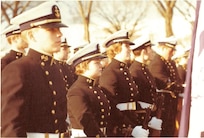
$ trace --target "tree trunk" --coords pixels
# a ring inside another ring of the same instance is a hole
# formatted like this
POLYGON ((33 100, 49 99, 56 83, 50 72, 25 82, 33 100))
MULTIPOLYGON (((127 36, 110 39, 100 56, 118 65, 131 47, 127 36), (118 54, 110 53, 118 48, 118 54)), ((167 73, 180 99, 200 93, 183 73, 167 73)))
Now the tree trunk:
POLYGON ((84 40, 88 42, 90 42, 89 29, 89 19, 85 18, 84 21, 84 40))

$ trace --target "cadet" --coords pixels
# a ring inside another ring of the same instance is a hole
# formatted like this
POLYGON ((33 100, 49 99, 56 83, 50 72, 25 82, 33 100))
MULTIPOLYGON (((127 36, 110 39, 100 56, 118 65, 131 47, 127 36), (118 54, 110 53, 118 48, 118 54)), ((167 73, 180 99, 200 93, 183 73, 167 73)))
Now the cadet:
POLYGON ((28 46, 29 45, 25 43, 25 42, 21 37, 21 33, 19 25, 11 25, 6 29, 4 30, 2 34, 4 34, 6 37, 8 43, 11 47, 11 48, 10 52, 5 55, 1 60, 1 72, 5 67, 5 66, 12 62, 12 61, 16 61, 14 60, 21 58, 24 54, 25 56, 25 50, 28 46))
MULTIPOLYGON (((151 42, 149 38, 149 36, 145 35, 136 39, 134 42, 135 45, 131 46, 134 56, 134 60, 130 67, 129 66, 130 73, 133 77, 133 79, 136 83, 138 85, 139 95, 139 102, 142 108, 146 108, 151 106, 155 106, 157 103, 158 94, 157 94, 156 90, 156 86, 154 78, 147 67, 147 61, 149 60, 149 56, 151 53, 151 42)), ((162 120, 155 117, 155 112, 152 112, 151 116, 152 115, 153 116, 151 122, 149 122, 149 127, 157 130, 161 130, 161 128, 162 120)), ((144 120, 145 114, 139 114, 140 119, 138 120, 140 121, 139 123, 141 126, 144 120)))
POLYGON ((3 70, 2 83, 2 137, 20 137, 39 138, 52 137, 61 138, 66 135, 67 125, 66 119, 67 117, 67 104, 65 84, 57 65, 53 64, 53 53, 54 53, 60 50, 61 38, 62 34, 59 29, 61 27, 67 27, 65 24, 61 23, 61 18, 59 9, 56 2, 46 2, 17 16, 10 21, 15 24, 20 24, 21 34, 28 44, 30 49, 29 50, 27 56, 24 57, 11 63, 3 70))
POLYGON ((67 64, 68 56, 69 58, 70 50, 69 52, 71 45, 70 47, 67 43, 66 37, 62 42, 61 44, 60 51, 55 53, 54 54, 55 61, 58 66, 59 66, 60 72, 62 72, 64 78, 64 82, 65 80, 67 91, 68 89, 74 82, 77 78, 77 77, 74 72, 75 72, 74 67, 70 65, 67 64))
POLYGON ((117 32, 116 32, 110 36, 105 40, 102 46, 103 46, 107 48, 106 52, 108 57, 111 61, 106 67, 102 73, 101 78, 100 76, 99 83, 100 85, 106 93, 111 105, 112 110, 111 113, 112 118, 111 123, 112 126, 109 126, 109 133, 113 136, 136 136, 147 137, 148 135, 148 130, 143 129, 141 126, 134 127, 137 125, 137 117, 134 112, 136 109, 136 104, 138 97, 138 93, 137 87, 130 74, 128 69, 127 64, 130 60, 130 45, 131 45, 135 44, 129 40, 128 36, 128 32, 125 30, 121 30, 117 32), (118 114, 118 113, 121 114, 121 119, 118 114), (134 128, 133 130, 132 132, 132 128, 134 128))
POLYGON ((174 136, 175 126, 176 128, 175 120, 177 112, 177 102, 178 94, 180 91, 181 93, 183 89, 181 83, 176 67, 175 62, 170 58, 173 56, 175 49, 176 43, 176 39, 173 37, 168 37, 158 42, 156 53, 154 57, 151 61, 149 65, 149 69, 152 74, 155 78, 156 84, 158 89, 166 89, 174 92, 172 94, 177 96, 177 97, 173 96, 169 94, 165 94, 164 105, 165 111, 162 112, 162 120, 163 120, 161 136, 174 136))
POLYGON ((76 69, 76 73, 78 76, 78 78, 69 90, 68 95, 68 113, 72 128, 72 137, 86 137, 84 136, 93 137, 102 137, 106 136, 106 130, 108 122, 108 119, 110 115, 110 109, 109 102, 102 90, 95 84, 95 82, 101 74, 102 70, 102 66, 100 63, 101 59, 106 57, 100 53, 99 49, 99 45, 96 43, 90 43, 83 48, 76 52, 71 59, 76 69))

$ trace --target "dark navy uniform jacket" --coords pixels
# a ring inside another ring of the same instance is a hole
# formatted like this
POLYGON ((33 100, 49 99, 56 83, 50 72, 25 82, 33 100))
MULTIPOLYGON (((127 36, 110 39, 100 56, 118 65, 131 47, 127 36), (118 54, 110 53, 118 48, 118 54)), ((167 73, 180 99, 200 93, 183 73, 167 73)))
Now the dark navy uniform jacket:
MULTIPOLYGON (((157 87, 159 89, 166 89, 168 83, 175 82, 179 84, 180 83, 180 79, 178 73, 175 63, 173 60, 168 60, 170 61, 165 60, 164 58, 157 54, 155 54, 154 59, 150 62, 149 67, 149 69, 152 74, 155 78, 157 87)), ((162 111, 162 119, 163 121, 162 125, 162 129, 161 136, 174 136, 174 132, 176 124, 175 125, 175 120, 177 112, 177 108, 178 98, 173 98, 168 94, 165 94, 165 97, 163 102, 164 108, 166 110, 162 111)), ((176 93, 174 94, 178 97, 178 93, 176 93)), ((171 90, 174 92, 177 92, 173 90, 171 90)))
MULTIPOLYGON (((156 104, 157 96, 158 96, 156 90, 156 86, 154 78, 149 71, 149 70, 146 65, 136 61, 134 61, 129 68, 130 72, 131 76, 132 74, 133 79, 138 86, 139 94, 139 101, 145 102, 149 104, 156 104)), ((142 125, 145 115, 146 114, 140 114, 137 116, 141 118, 138 121, 139 124, 142 125)), ((154 113, 155 112, 150 113, 153 115, 154 113)))
POLYGON ((67 101, 66 96, 67 92, 65 89, 65 84, 62 78, 62 75, 57 67, 53 62, 52 57, 42 54, 30 49, 30 50, 27 56, 15 61, 11 63, 3 70, 2 77, 2 136, 19 137, 26 137, 26 132, 56 133, 65 132, 67 128, 66 118, 67 116, 67 101))
POLYGON ((164 58, 157 54, 155 54, 153 61, 152 59, 148 67, 150 71, 155 78, 156 84, 159 89, 163 89, 166 88, 167 84, 167 83, 176 82, 180 83, 181 80, 180 80, 176 66, 174 61, 172 60, 168 61, 164 59, 164 58))
POLYGON ((134 81, 135 81, 138 86, 139 93, 139 101, 141 101, 152 104, 156 102, 157 95, 156 90, 156 86, 154 78, 150 72, 146 65, 136 61, 134 61, 129 68, 129 69, 134 81))
POLYGON ((137 119, 137 118, 132 112, 128 110, 126 111, 122 111, 122 116, 120 117, 119 115, 119 119, 117 118, 118 114, 116 107, 117 104, 122 103, 137 102, 138 97, 138 93, 137 86, 133 80, 131 76, 128 68, 126 64, 118 61, 119 60, 112 59, 111 63, 104 69, 101 76, 99 80, 99 84, 104 90, 107 94, 107 96, 110 100, 113 112, 114 113, 110 115, 113 116, 112 124, 119 125, 119 127, 126 127, 130 125, 132 126, 132 127, 136 125, 137 119), (124 119, 125 121, 121 120, 124 119))
POLYGON ((14 51, 15 50, 10 50, 9 54, 8 52, 3 58, 2 56, 1 63, 1 72, 5 67, 7 65, 13 61, 15 61, 17 59, 21 58, 23 55, 23 53, 14 51))
POLYGON ((107 127, 108 121, 110 114, 110 109, 109 102, 102 90, 98 87, 94 85, 94 80, 91 79, 83 76, 79 76, 78 78, 69 90, 68 95, 68 113, 72 128, 77 129, 83 129, 85 133, 88 137, 94 137, 99 134, 101 136, 106 136, 101 132, 100 128, 107 127))

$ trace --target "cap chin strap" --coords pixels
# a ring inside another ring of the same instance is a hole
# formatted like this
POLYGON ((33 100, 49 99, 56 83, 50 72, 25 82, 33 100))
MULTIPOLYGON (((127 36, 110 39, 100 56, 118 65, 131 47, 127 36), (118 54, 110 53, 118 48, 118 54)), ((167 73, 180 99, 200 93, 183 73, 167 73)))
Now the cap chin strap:
POLYGON ((61 19, 46 19, 48 20, 39 21, 34 23, 30 23, 30 27, 34 27, 39 26, 45 24, 52 23, 56 23, 54 22, 59 23, 61 22, 61 19))

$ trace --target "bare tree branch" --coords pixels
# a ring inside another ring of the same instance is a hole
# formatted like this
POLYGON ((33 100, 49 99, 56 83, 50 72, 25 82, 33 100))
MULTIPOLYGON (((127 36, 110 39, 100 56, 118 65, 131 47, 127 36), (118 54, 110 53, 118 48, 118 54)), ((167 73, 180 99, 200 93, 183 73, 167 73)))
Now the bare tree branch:
POLYGON ((1 9, 2 13, 6 20, 9 25, 10 23, 10 19, 7 13, 6 12, 6 7, 5 9, 3 2, 1 5, 1 9))
POLYGON ((153 2, 162 16, 164 17, 166 15, 165 10, 166 12, 166 9, 161 1, 153 1, 153 2))

